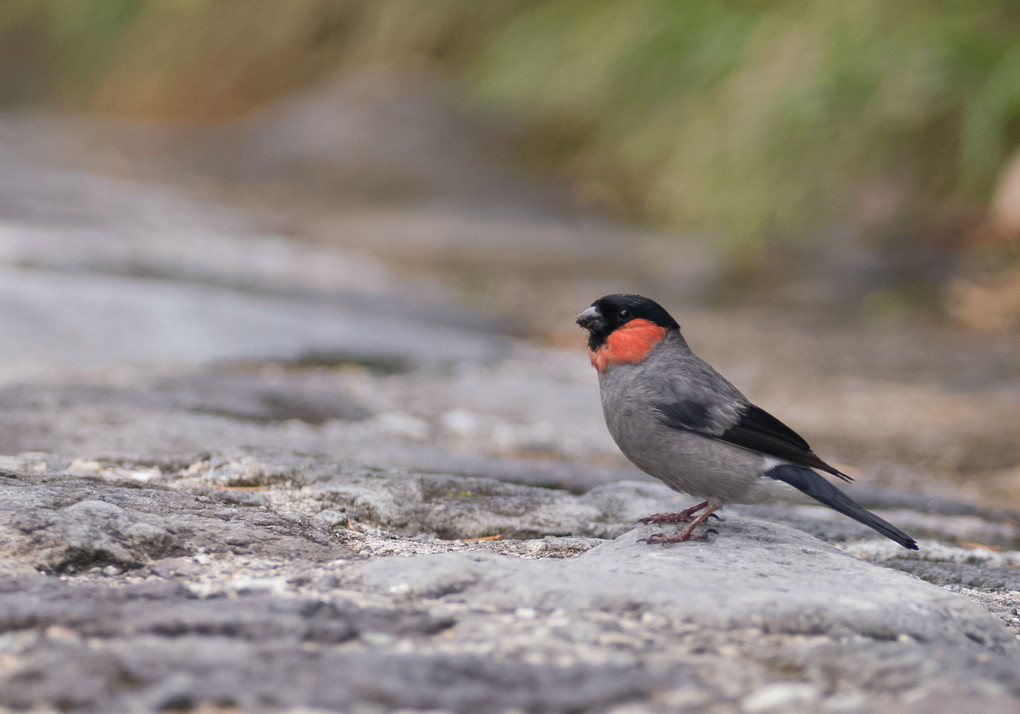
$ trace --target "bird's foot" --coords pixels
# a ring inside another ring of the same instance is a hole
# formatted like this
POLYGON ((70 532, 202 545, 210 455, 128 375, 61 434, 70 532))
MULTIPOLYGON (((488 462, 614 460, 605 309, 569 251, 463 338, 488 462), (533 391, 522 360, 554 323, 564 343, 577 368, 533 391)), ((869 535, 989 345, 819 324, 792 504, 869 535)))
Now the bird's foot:
POLYGON ((654 524, 685 523, 689 523, 696 517, 681 511, 674 513, 665 513, 655 514, 638 520, 637 522, 645 525, 654 524))
POLYGON ((702 510, 709 506, 708 500, 696 505, 675 513, 665 513, 655 514, 638 520, 638 522, 645 525, 653 524, 684 523, 689 523, 695 520, 697 512, 702 510))
MULTIPOLYGON (((708 533, 716 533, 715 529, 709 529, 702 533, 695 533, 695 528, 712 516, 715 509, 706 502, 676 514, 659 514, 665 516, 685 516, 689 522, 677 535, 667 536, 660 533, 650 535, 644 542, 651 543, 674 543, 695 540, 708 540, 708 533), (702 509, 706 509, 695 517, 690 518, 693 511, 702 509)), ((668 520, 658 522, 680 522, 679 519, 672 521, 668 520)))
POLYGON ((660 533, 652 534, 641 541, 650 544, 666 544, 693 541, 703 541, 708 540, 708 534, 718 534, 714 529, 709 529, 702 533, 686 532, 686 530, 674 535, 665 535, 660 533))

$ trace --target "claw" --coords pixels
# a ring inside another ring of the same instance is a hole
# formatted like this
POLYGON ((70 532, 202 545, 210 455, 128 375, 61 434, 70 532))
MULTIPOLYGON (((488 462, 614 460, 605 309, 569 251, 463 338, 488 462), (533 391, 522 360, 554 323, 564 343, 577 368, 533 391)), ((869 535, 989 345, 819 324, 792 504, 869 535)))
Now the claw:
POLYGON ((653 534, 644 539, 640 539, 639 542, 644 542, 648 544, 663 544, 663 545, 682 542, 708 540, 707 532, 705 533, 691 533, 686 535, 682 534, 667 536, 663 534, 653 534))
POLYGON ((702 516, 696 516, 697 512, 709 508, 709 502, 706 501, 677 512, 656 514, 638 520, 639 523, 647 525, 653 523, 690 523, 702 516))
POLYGON ((681 522, 690 524, 676 535, 665 536, 661 533, 655 533, 640 541, 651 544, 658 543, 666 544, 696 540, 708 540, 708 533, 719 534, 715 529, 709 529, 704 533, 694 533, 695 528, 714 515, 714 507, 710 506, 709 501, 705 502, 676 513, 667 513, 657 514, 641 519, 640 523, 645 524, 676 523, 681 522), (698 511, 704 511, 699 515, 693 515, 698 511))
POLYGON ((692 541, 700 541, 707 540, 708 536, 703 533, 692 533, 685 537, 681 535, 665 536, 660 536, 657 538, 649 537, 645 542, 652 544, 668 544, 692 541))
POLYGON ((691 521, 694 517, 679 511, 678 513, 662 513, 653 515, 639 519, 635 522, 644 525, 652 524, 675 523, 686 523, 691 521))

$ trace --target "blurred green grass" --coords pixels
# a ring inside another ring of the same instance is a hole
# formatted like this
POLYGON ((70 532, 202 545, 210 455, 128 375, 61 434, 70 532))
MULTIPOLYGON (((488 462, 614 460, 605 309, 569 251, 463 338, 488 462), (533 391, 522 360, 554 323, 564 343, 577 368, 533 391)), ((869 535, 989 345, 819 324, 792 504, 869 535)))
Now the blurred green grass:
POLYGON ((940 221, 985 210, 1002 169, 1020 142, 1020 5, 1013 0, 854 0, 775 0, 502 0, 498 3, 461 0, 6 0, 0 7, 0 102, 143 116, 211 120, 234 117, 333 72, 373 66, 439 71, 455 79, 465 105, 488 112, 516 130, 516 154, 522 162, 566 175, 587 198, 625 216, 672 231, 703 231, 727 245, 754 248, 771 240, 794 241, 816 237, 823 227, 848 221, 881 235, 919 236, 940 221))

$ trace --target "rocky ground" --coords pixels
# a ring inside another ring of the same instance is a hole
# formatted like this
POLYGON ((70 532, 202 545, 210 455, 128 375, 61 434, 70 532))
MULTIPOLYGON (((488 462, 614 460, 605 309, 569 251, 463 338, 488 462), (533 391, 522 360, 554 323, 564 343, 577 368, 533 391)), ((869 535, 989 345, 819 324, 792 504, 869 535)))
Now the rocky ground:
POLYGON ((665 242, 566 211, 557 200, 491 163, 429 95, 354 83, 301 98, 213 136, 140 127, 96 127, 51 117, 8 116, 0 124, 0 674, 0 711, 380 712, 385 711, 1014 712, 1020 702, 1020 463, 1015 446, 1020 408, 1020 340, 955 333, 917 322, 865 324, 795 307, 818 293, 818 282, 793 280, 777 304, 719 306, 705 300, 719 269, 695 244, 665 242), (594 297, 619 288, 644 289, 676 305, 689 340, 752 396, 859 477, 851 493, 920 540, 913 554, 826 509, 801 502, 727 508, 710 542, 649 547, 637 518, 681 505, 676 495, 623 462, 602 426, 595 381, 571 317, 594 297), (329 133, 309 120, 327 109, 329 133), (290 192, 270 184, 286 175, 290 192))

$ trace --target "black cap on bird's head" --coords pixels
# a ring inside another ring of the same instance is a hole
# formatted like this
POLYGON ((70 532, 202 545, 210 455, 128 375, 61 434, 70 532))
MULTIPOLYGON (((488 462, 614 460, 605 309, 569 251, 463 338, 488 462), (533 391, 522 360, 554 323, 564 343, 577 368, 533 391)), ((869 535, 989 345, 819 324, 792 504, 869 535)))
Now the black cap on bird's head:
POLYGON ((679 329, 679 325, 662 306, 652 300, 636 294, 612 294, 600 298, 578 316, 576 323, 590 332, 588 344, 590 349, 596 349, 605 342, 609 335, 618 328, 634 320, 644 320, 666 329, 679 329))

